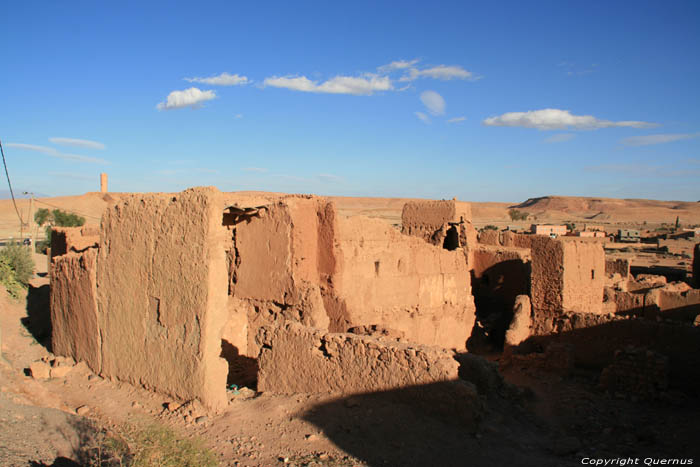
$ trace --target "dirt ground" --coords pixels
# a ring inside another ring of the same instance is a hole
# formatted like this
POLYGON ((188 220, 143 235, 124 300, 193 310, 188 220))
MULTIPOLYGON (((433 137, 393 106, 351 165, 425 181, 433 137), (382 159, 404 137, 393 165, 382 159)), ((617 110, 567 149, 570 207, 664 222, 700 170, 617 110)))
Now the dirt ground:
MULTIPOLYGON (((675 391, 663 400, 647 402, 607 395, 597 388, 599 374, 580 370, 566 376, 522 363, 500 362, 504 378, 515 386, 494 387, 482 392, 486 412, 475 434, 454 419, 400 402, 395 394, 367 394, 340 398, 321 395, 278 396, 258 393, 248 388, 230 392, 230 406, 220 414, 208 413, 196 404, 183 404, 164 396, 94 375, 83 363, 77 364, 64 376, 38 380, 26 375, 26 368, 37 359, 54 359, 49 350, 48 278, 36 276, 24 300, 14 301, 2 291, 0 299, 3 360, 0 364, 0 466, 77 465, 78 453, 92 443, 93 425, 108 429, 128 424, 163 423, 185 437, 199 436, 219 457, 221 465, 246 466, 301 465, 369 466, 448 465, 492 466, 497 465, 548 466, 581 465, 582 459, 630 457, 663 459, 670 458, 700 458, 697 434, 700 430, 700 407, 697 400, 675 391)), ((494 352, 487 357, 499 363, 503 356, 494 352)), ((37 265, 45 265, 45 257, 37 256, 37 265)))

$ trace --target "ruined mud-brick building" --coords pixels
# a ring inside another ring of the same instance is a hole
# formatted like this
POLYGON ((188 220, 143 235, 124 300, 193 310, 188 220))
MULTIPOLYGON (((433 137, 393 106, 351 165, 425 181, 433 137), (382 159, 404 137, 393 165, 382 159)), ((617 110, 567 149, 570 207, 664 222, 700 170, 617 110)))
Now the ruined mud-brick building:
MULTIPOLYGON (((347 349, 375 348, 404 356, 393 364, 393 370, 407 374, 379 377, 378 373, 388 375, 386 368, 374 370, 375 389, 385 389, 398 381, 420 383, 456 378, 456 368, 431 374, 443 354, 423 349, 423 345, 464 351, 476 319, 466 252, 466 238, 473 233, 466 208, 455 209, 455 202, 445 202, 448 222, 431 221, 432 237, 443 243, 456 222, 459 237, 446 248, 400 232, 378 219, 338 216, 333 204, 314 196, 258 196, 222 193, 213 188, 198 188, 175 194, 128 195, 104 212, 97 242, 92 233, 73 228, 57 236, 52 261, 51 302, 54 352, 85 361, 96 373, 153 389, 183 399, 199 399, 212 409, 227 404, 226 383, 232 376, 245 377, 246 370, 254 372, 261 349, 279 356, 274 347, 287 348, 289 342, 273 330, 292 322, 314 329, 317 334, 349 333, 340 340, 358 344, 347 349), (405 364, 405 356, 421 359, 430 378, 416 376, 420 365, 405 364), (394 349, 398 342, 374 342, 375 336, 387 336, 410 343, 414 347, 394 349)), ((313 362, 288 356, 291 370, 314 378, 313 362)), ((361 365, 370 351, 344 352, 344 363, 361 365)), ((283 393, 285 386, 272 387, 268 381, 284 381, 278 377, 265 378, 272 367, 260 368, 262 386, 283 393)), ((330 350, 319 342, 315 348, 321 359, 330 350)), ((328 372, 336 367, 320 365, 328 372)), ((327 382, 327 390, 338 389, 327 382)))
POLYGON ((573 361, 600 369, 613 362, 615 351, 625 345, 645 345, 669 359, 669 383, 700 380, 693 371, 683 371, 691 363, 700 368, 700 328, 663 327, 655 321, 622 320, 627 316, 648 315, 665 318, 681 315, 687 322, 700 305, 700 291, 672 283, 650 288, 629 275, 629 264, 607 262, 600 239, 519 234, 512 232, 483 232, 477 239, 468 204, 455 201, 408 201, 403 208, 401 232, 382 220, 360 216, 344 217, 328 199, 313 196, 222 193, 214 188, 197 188, 174 194, 132 194, 107 207, 99 229, 57 229, 51 259, 51 301, 53 352, 85 361, 95 373, 145 387, 184 400, 198 399, 214 410, 227 405, 226 384, 257 382, 259 390, 277 393, 310 392, 341 393, 375 392, 409 387, 414 401, 425 401, 439 393, 447 412, 458 409, 444 401, 466 401, 461 415, 472 427, 478 411, 477 386, 468 381, 469 371, 454 356, 470 350, 479 335, 525 351, 533 348, 572 349, 572 355, 550 350, 559 362, 573 361))

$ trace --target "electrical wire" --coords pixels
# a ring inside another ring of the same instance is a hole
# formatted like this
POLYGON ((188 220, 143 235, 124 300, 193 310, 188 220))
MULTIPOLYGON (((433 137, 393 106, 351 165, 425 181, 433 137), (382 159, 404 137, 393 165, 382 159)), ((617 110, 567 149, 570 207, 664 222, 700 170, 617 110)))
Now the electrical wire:
POLYGON ((44 204, 44 205, 69 212, 94 219, 99 220, 102 218, 94 216, 77 211, 68 209, 48 203, 45 202, 35 198, 34 201, 36 203, 44 204))
POLYGON ((16 212, 21 226, 23 226, 24 222, 21 216, 19 209, 18 209, 12 187, 8 169, 7 166, 3 148, 0 140, 0 154, 2 154, 2 158, 5 171, 12 200, 16 212))

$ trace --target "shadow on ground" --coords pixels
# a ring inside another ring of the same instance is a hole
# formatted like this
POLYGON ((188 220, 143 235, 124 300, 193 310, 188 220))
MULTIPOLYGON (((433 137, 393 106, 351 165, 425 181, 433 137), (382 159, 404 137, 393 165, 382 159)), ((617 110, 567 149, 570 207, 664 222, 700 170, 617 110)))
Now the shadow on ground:
POLYGON ((47 284, 36 287, 30 284, 27 295, 27 317, 22 319, 22 323, 35 340, 51 352, 51 335, 52 329, 51 325, 50 302, 50 286, 47 284))

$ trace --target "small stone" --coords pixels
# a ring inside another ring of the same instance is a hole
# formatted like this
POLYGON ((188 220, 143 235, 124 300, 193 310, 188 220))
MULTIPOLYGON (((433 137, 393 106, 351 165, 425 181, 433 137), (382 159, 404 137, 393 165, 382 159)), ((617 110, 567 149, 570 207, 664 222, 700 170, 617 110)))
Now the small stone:
POLYGON ((50 369, 49 365, 45 362, 41 361, 36 361, 31 363, 29 367, 29 372, 33 379, 48 379, 50 376, 50 369))
POLYGON ((86 405, 82 405, 75 409, 76 414, 82 416, 86 414, 90 411, 89 407, 86 405))
POLYGON ((133 409, 134 408, 140 408, 141 406, 137 401, 133 401, 131 405, 133 409))
POLYGON ((319 455, 319 459, 322 460, 327 460, 329 459, 329 455, 327 453, 323 453, 319 455))
POLYGON ((205 422, 208 420, 208 416, 204 415, 205 416, 200 416, 195 419, 195 423, 200 424, 205 422))
POLYGON ((73 368, 72 366, 56 366, 50 369, 50 377, 53 378, 62 378, 66 376, 73 368))
POLYGON ((98 375, 92 374, 90 374, 87 379, 88 379, 88 381, 100 380, 101 379, 98 375))
POLYGON ((305 435, 305 440, 311 442, 316 441, 318 440, 318 436, 314 434, 309 434, 305 435))

